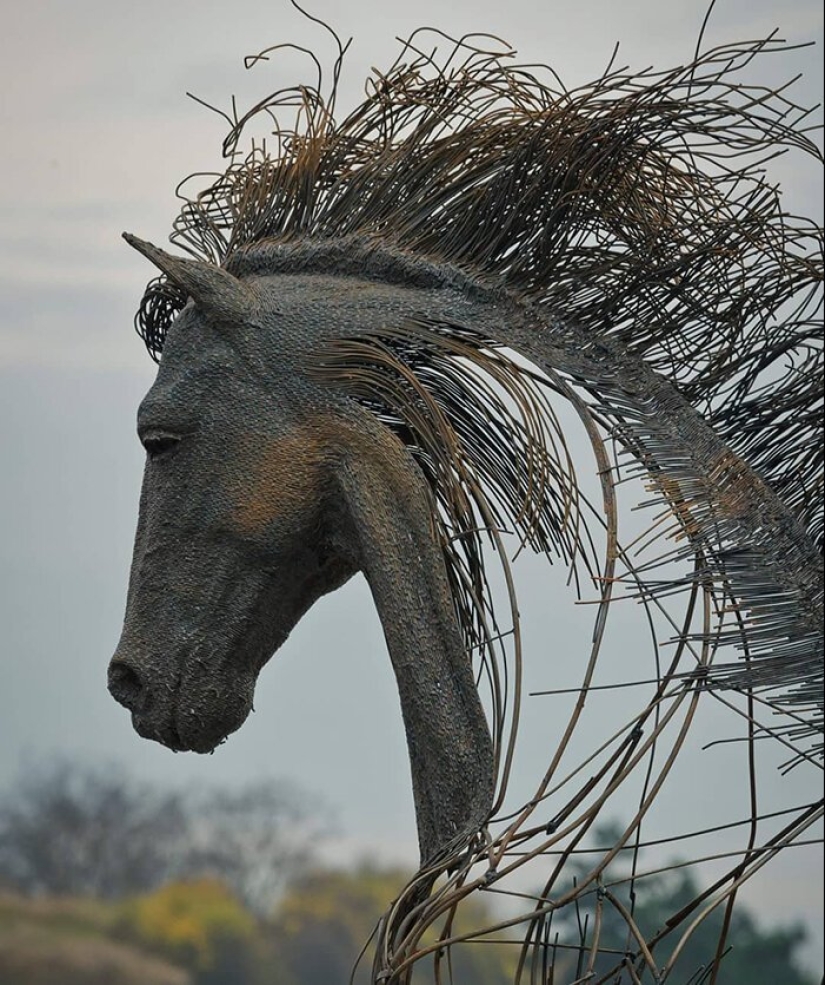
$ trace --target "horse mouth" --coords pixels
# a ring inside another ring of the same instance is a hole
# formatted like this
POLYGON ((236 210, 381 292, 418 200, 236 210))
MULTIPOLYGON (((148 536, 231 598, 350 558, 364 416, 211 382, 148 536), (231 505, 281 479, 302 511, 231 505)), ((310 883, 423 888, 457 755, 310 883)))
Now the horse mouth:
POLYGON ((225 682, 222 688, 179 688, 162 701, 148 700, 130 709, 133 728, 142 737, 154 741, 175 752, 211 753, 242 725, 251 710, 254 685, 244 681, 236 681, 230 686, 225 682))
POLYGON ((132 723, 135 730, 141 737, 155 741, 174 752, 183 752, 210 753, 241 725, 246 716, 238 716, 229 722, 224 717, 214 721, 198 715, 197 726, 188 721, 180 722, 177 716, 161 721, 149 716, 132 712, 132 723))
POLYGON ((132 712, 132 723, 135 730, 141 737, 155 741, 174 752, 191 751, 182 738, 176 725, 172 722, 161 725, 153 723, 144 716, 132 712))

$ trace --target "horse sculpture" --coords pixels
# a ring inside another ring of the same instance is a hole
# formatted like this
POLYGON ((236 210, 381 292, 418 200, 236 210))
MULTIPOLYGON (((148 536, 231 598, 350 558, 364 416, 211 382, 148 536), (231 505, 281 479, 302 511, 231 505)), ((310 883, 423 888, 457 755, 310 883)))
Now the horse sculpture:
MULTIPOLYGON (((404 984, 427 956, 445 977, 451 951, 474 934, 455 933, 451 919, 466 897, 502 884, 524 862, 558 852, 532 905, 503 923, 524 928, 514 981, 665 981, 702 907, 731 906, 740 883, 822 814, 802 808, 769 845, 750 844, 727 875, 652 938, 635 927, 632 912, 602 886, 606 866, 624 846, 638 844, 641 823, 685 739, 697 702, 707 695, 748 695, 750 739, 758 703, 785 716, 768 730, 805 768, 818 767, 822 724, 821 410, 822 351, 817 340, 817 230, 785 215, 759 169, 759 157, 783 147, 819 154, 782 98, 742 86, 736 72, 772 41, 713 50, 673 72, 637 77, 610 70, 593 86, 567 93, 478 40, 455 42, 447 59, 421 53, 415 36, 387 74, 377 74, 363 103, 341 122, 335 121, 335 94, 345 48, 339 44, 331 95, 309 86, 274 94, 233 125, 225 147, 231 165, 208 189, 187 200, 171 238, 191 256, 174 256, 129 234, 125 239, 160 270, 141 303, 137 325, 160 369, 137 417, 147 457, 124 630, 109 670, 110 693, 131 711, 136 731, 175 750, 209 751, 244 723, 262 667, 314 601, 363 571, 387 639, 406 728, 420 848, 421 871, 388 910, 376 938, 372 981, 404 984), (520 702, 521 641, 507 530, 533 552, 559 556, 596 600, 594 640, 568 727, 528 803, 503 811, 520 702), (559 775, 559 766, 592 682, 610 602, 624 591, 662 613, 669 595, 685 600, 683 617, 668 616, 674 652, 620 735, 600 737, 585 779, 559 775), (645 768, 650 770, 638 814, 574 887, 563 887, 559 875, 616 788, 645 768), (645 477, 668 549, 635 564, 618 537, 617 488, 629 473, 645 477), (628 945, 601 973, 598 924, 567 946, 551 933, 553 916, 588 897, 623 914, 628 945), (602 502, 586 502, 552 406, 568 400, 593 446, 602 502), (272 117, 296 106, 296 125, 274 130, 275 150, 236 151, 243 128, 263 111, 272 117), (488 571, 492 556, 500 563, 506 620, 488 571), (672 749, 666 763, 652 768, 657 739, 672 749)), ((715 982, 725 940, 708 960, 715 982)))

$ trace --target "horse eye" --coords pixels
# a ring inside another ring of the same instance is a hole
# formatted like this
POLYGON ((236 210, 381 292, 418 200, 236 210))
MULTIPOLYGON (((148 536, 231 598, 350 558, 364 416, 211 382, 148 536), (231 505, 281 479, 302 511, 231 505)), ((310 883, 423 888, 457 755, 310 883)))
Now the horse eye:
POLYGON ((168 434, 150 434, 142 436, 141 441, 150 459, 155 459, 170 452, 178 446, 180 439, 176 436, 168 434))

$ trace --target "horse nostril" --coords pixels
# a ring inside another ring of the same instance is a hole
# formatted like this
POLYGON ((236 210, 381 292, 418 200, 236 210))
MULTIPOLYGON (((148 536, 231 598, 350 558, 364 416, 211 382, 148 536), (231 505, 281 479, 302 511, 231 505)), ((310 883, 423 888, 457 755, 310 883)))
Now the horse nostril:
POLYGON ((108 672, 108 683, 109 691, 116 700, 130 710, 135 710, 140 701, 144 688, 138 673, 126 663, 118 661, 110 664, 108 672))

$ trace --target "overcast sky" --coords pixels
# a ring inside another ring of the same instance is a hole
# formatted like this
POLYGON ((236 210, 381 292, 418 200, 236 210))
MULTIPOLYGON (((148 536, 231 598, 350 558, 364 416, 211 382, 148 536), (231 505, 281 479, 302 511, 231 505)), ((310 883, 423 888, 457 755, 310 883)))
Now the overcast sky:
MULTIPOLYGON (((12 781, 22 763, 57 754, 86 763, 115 762, 159 782, 236 782, 272 775, 290 777, 327 799, 354 854, 376 845, 386 857, 414 860, 415 833, 404 738, 389 662, 366 586, 360 578, 314 608, 261 676, 254 717, 211 757, 176 756, 134 734, 127 715, 105 692, 105 671, 121 625, 143 458, 134 430, 135 410, 155 371, 132 327, 133 311, 152 270, 118 238, 124 228, 163 245, 176 210, 174 187, 185 174, 218 168, 223 122, 185 97, 186 90, 224 107, 235 92, 241 106, 308 73, 295 57, 246 74, 241 58, 270 44, 293 40, 331 57, 330 39, 281 0, 159 0, 3 1, 0 217, 0 560, 0 626, 0 786, 12 781)), ((396 39, 425 24, 455 35, 486 30, 512 42, 525 62, 549 62, 569 86, 597 77, 620 40, 620 63, 667 68, 691 59, 705 0, 507 0, 418 0, 414 3, 314 0, 309 9, 354 39, 341 90, 342 107, 354 103, 370 66, 388 66, 396 55, 396 39)), ((817 47, 765 59, 757 77, 771 83, 804 71, 796 96, 807 104, 822 100, 822 11, 815 0, 722 0, 710 23, 709 42, 761 37, 777 27, 792 42, 817 41, 817 47)), ((524 599, 539 611, 527 635, 534 653, 529 682, 536 689, 574 680, 590 624, 557 580, 538 581, 539 567, 527 567, 524 599)), ((741 794, 741 752, 701 753, 698 740, 656 822, 665 830, 704 826, 707 804, 741 794)), ((800 917, 820 924, 822 911, 818 851, 800 848, 752 888, 752 900, 769 919, 800 917)), ((821 212, 820 175, 783 162, 775 170, 788 186, 788 207, 810 215, 821 212)), ((781 780, 774 770, 766 780, 766 810, 812 797, 810 776, 781 780)), ((633 616, 616 616, 614 680, 632 673, 633 616)), ((553 711, 544 703, 531 712, 536 760, 527 755, 518 774, 526 784, 547 757, 541 738, 553 711)))

